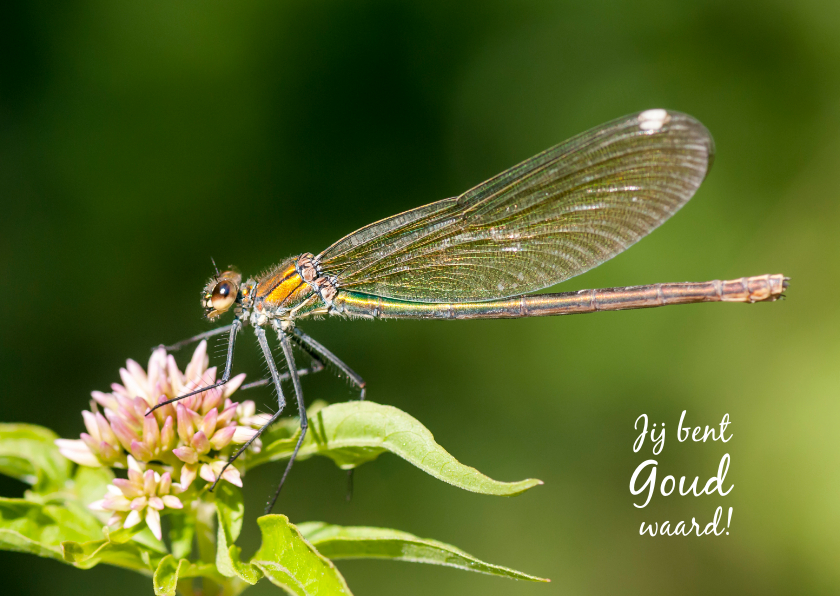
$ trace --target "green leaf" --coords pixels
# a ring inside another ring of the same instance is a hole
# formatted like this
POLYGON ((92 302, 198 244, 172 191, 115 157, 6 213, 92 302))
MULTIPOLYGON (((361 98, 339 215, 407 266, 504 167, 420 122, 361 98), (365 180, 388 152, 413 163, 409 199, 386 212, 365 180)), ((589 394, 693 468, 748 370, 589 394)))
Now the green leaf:
POLYGON ((59 560, 86 569, 103 562, 150 574, 165 551, 164 545, 155 539, 147 528, 139 533, 137 529, 106 532, 103 540, 103 524, 86 508, 86 502, 100 498, 105 486, 112 476, 109 471, 79 469, 73 483, 67 483, 66 490, 43 495, 35 495, 38 499, 12 499, 0 498, 0 549, 20 551, 59 560))
POLYGON ((471 571, 522 580, 545 582, 551 581, 508 568, 484 562, 453 546, 433 540, 420 538, 408 533, 390 529, 367 527, 344 527, 318 522, 309 522, 297 526, 301 533, 323 555, 331 559, 366 558, 379 558, 440 565, 471 571))
MULTIPOLYGON (((365 462, 372 460, 385 451, 390 451, 434 477, 465 490, 485 494, 507 496, 517 495, 543 482, 532 479, 515 482, 500 482, 487 477, 474 468, 463 465, 435 442, 432 433, 414 418, 394 407, 381 405, 368 401, 353 401, 324 407, 311 417, 309 431, 298 455, 299 460, 316 454, 330 457, 343 469, 351 469, 365 462)), ((270 431, 261 452, 250 457, 248 463, 249 467, 290 457, 295 443, 295 436, 288 437, 288 422, 277 433, 270 431)))
POLYGON ((200 577, 207 577, 221 584, 225 583, 225 578, 221 576, 212 564, 193 564, 183 558, 179 560, 170 554, 160 560, 154 573, 153 580, 155 594, 161 596, 175 596, 179 580, 200 577))
POLYGON ((256 584, 263 576, 262 572, 256 567, 248 563, 242 562, 240 557, 241 553, 241 549, 235 545, 231 545, 228 550, 228 559, 235 576, 251 585, 256 584))
POLYGON ((219 518, 220 528, 224 528, 229 544, 232 544, 239 536, 242 527, 244 512, 244 504, 241 489, 226 482, 220 482, 214 492, 216 506, 219 518))
POLYGON ((61 544, 65 540, 87 541, 101 536, 101 524, 77 503, 70 503, 63 506, 38 503, 29 500, 0 498, 0 549, 29 553, 44 557, 63 559, 61 544))
POLYGON ((250 563, 258 568, 274 584, 297 596, 329 596, 352 595, 344 579, 331 561, 322 555, 303 538, 297 528, 284 515, 267 515, 257 519, 262 533, 262 544, 250 563))
POLYGON ((153 580, 154 590, 156 595, 171 596, 175 596, 179 577, 190 565, 189 561, 185 559, 178 560, 171 555, 166 555, 160 562, 154 573, 153 580))
MULTIPOLYGON (((283 417, 263 433, 262 440, 264 444, 269 444, 279 440, 287 439, 296 441, 297 436, 300 430, 298 417, 283 417)), ((315 417, 319 411, 329 406, 328 402, 319 399, 314 401, 306 410, 308 418, 311 419, 315 417)))
POLYGON ((10 499, 2 498, 0 502, 0 549, 28 553, 43 557, 61 559, 60 541, 57 536, 57 527, 54 519, 43 512, 44 505, 20 499, 10 499))
MULTIPOLYGON (((285 516, 271 515, 262 517, 258 520, 262 533, 262 546, 249 563, 242 562, 240 558, 241 549, 233 544, 241 528, 243 508, 241 492, 229 485, 220 484, 216 492, 216 503, 218 522, 216 564, 219 573, 227 577, 237 577, 251 585, 256 584, 264 575, 273 583, 296 595, 315 596, 319 594, 332 595, 351 594, 343 578, 331 562, 322 556, 303 539, 298 531, 285 516)), ((166 565, 174 567, 174 560, 166 565)), ((168 567, 166 573, 172 575, 168 567)))
POLYGON ((244 507, 241 490, 226 482, 218 484, 214 494, 218 520, 216 554, 216 566, 221 574, 227 577, 238 577, 252 585, 256 583, 262 576, 258 569, 240 561, 240 549, 233 544, 238 537, 241 530, 244 507))
POLYGON ((53 442, 59 437, 49 429, 35 425, 23 424, 0 424, 0 473, 13 477, 31 485, 36 492, 43 493, 53 492, 62 489, 69 476, 71 462, 61 455, 53 442))
POLYGON ((38 503, 30 500, 0 498, 0 549, 19 551, 64 561, 82 569, 88 569, 100 563, 108 563, 150 574, 163 554, 153 550, 134 540, 130 531, 121 531, 106 535, 103 540, 102 524, 77 501, 67 501, 59 505, 38 503))
POLYGON ((227 577, 233 577, 237 575, 230 552, 238 535, 237 526, 241 529, 241 521, 244 510, 244 505, 241 493, 227 483, 220 483, 215 492, 215 502, 217 514, 216 565, 220 573, 227 577))
POLYGON ((119 543, 104 539, 81 543, 70 541, 63 542, 61 546, 64 561, 82 569, 89 569, 101 563, 105 563, 134 570, 150 576, 161 558, 160 554, 150 552, 137 543, 132 541, 119 543))

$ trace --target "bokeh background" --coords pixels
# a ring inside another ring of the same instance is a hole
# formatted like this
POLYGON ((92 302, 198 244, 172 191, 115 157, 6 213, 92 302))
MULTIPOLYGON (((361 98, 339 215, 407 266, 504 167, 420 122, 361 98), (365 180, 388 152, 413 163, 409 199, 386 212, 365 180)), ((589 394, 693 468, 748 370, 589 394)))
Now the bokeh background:
MULTIPOLYGON (((267 2, 5 2, 0 20, 0 289, 5 302, 0 329, 1 419, 43 424, 70 438, 79 434, 90 390, 107 388, 128 356, 144 362, 152 346, 204 331, 198 293, 211 272, 210 257, 252 274, 291 254, 319 251, 341 236, 378 218, 458 193, 551 145, 622 114, 658 106, 696 115, 714 133, 718 150, 715 168, 694 199, 667 224, 629 251, 558 290, 783 273, 793 278, 786 302, 754 305, 706 305, 518 321, 406 322, 322 321, 303 326, 367 379, 370 399, 400 407, 420 419, 455 457, 497 479, 541 478, 545 485, 513 499, 480 496, 440 483, 389 454, 357 471, 354 501, 344 503, 345 475, 325 459, 297 465, 276 510, 293 519, 392 527, 452 543, 479 557, 553 579, 550 585, 527 584, 435 567, 373 561, 339 563, 356 594, 581 594, 825 594, 840 590, 840 454, 837 436, 840 395, 840 181, 840 4, 829 0, 665 0, 568 2, 308 1, 267 2), (633 453, 634 419, 644 412, 668 429, 659 475, 710 477, 724 453, 731 453, 733 492, 725 497, 655 497, 647 509, 634 509, 628 478, 651 450, 633 453), (639 537, 641 521, 710 520, 717 505, 735 508, 728 537, 639 537), (728 412, 734 438, 727 445, 678 443, 673 432, 683 409, 691 425, 715 425, 728 412)), ((86 572, 34 557, 0 552, 5 594, 151 594, 149 579, 105 566, 86 572)), ((254 519, 282 467, 264 466, 247 478, 246 552, 259 543, 254 519)), ((307 400, 344 401, 354 394, 343 381, 323 373, 303 382, 307 400)), ((259 376, 262 370, 250 332, 242 338, 235 369, 259 376)), ((0 494, 20 495, 24 486, 2 478, 0 494)), ((248 594, 278 593, 266 581, 248 594)), ((267 390, 250 397, 270 403, 267 390)))

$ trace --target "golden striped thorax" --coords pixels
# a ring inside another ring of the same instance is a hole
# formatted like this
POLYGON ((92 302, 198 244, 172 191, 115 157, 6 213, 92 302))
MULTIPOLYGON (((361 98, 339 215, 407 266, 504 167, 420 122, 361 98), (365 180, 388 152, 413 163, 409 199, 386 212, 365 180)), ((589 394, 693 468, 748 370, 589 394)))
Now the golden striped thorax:
POLYGON ((254 297, 256 310, 274 312, 292 309, 312 294, 312 289, 297 270, 296 265, 297 259, 292 258, 280 264, 258 278, 254 297))
POLYGON ((307 252, 299 256, 288 259, 259 277, 254 288, 253 307, 260 317, 288 319, 314 314, 327 314, 337 291, 333 281, 321 275, 313 256, 307 252))

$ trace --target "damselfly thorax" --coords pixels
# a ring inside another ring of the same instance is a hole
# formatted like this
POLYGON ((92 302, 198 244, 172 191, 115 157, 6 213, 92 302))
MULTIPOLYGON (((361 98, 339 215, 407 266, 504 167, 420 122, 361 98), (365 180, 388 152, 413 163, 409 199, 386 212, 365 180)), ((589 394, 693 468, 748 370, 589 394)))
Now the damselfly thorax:
MULTIPOLYGON (((670 283, 548 294, 533 293, 585 272, 622 252, 674 215, 693 195, 709 171, 715 149, 711 135, 701 123, 686 114, 655 109, 617 119, 553 147, 462 194, 377 221, 347 236, 317 255, 302 253, 243 283, 240 274, 232 270, 216 274, 206 286, 202 302, 207 318, 214 320, 232 309, 234 323, 186 340, 191 341, 223 333, 229 334, 225 371, 217 387, 230 379, 236 333, 247 324, 254 329, 278 395, 278 411, 265 428, 278 417, 286 405, 281 382, 291 380, 300 415, 302 433, 268 509, 273 505, 306 433, 307 421, 299 376, 331 366, 357 386, 364 399, 365 381, 325 347, 299 329, 296 322, 318 315, 364 318, 464 319, 550 316, 704 302, 775 302, 787 286, 787 278, 780 274, 745 277, 724 281, 670 283), (289 372, 279 373, 264 330, 276 331, 289 372), (292 343, 312 359, 312 367, 299 369, 295 365, 292 343)), ((231 457, 230 464, 251 444, 247 444, 231 457)), ((170 401, 209 389, 203 388, 170 401)))
POLYGON ((207 319, 215 319, 233 307, 235 317, 243 323, 261 327, 277 321, 286 329, 297 319, 309 316, 329 314, 335 311, 333 300, 338 292, 334 280, 322 275, 313 260, 313 254, 306 253, 296 257, 288 259, 257 278, 248 280, 239 288, 240 273, 233 271, 224 271, 209 281, 204 293, 203 303, 207 319))

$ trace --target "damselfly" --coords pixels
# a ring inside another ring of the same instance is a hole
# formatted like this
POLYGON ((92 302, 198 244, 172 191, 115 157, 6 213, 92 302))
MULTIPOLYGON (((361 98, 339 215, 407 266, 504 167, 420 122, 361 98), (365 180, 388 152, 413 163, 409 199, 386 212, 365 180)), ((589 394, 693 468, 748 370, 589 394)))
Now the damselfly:
MULTIPOLYGON (((232 309, 234 322, 176 345, 225 333, 229 336, 224 374, 218 382, 164 403, 168 403, 223 385, 230 379, 236 337, 242 326, 253 326, 278 396, 278 410, 252 440, 280 416, 286 404, 281 382, 290 378, 300 417, 300 431, 294 452, 266 511, 272 509, 307 432, 307 419, 299 376, 331 364, 365 394, 365 381, 331 352, 296 326, 298 320, 320 315, 373 319, 384 318, 443 319, 515 318, 655 307, 700 302, 756 302, 777 300, 788 283, 784 275, 764 275, 727 281, 659 284, 551 294, 528 294, 581 274, 618 254, 662 224, 691 198, 709 171, 714 151, 712 136, 700 122, 684 114, 655 108, 609 122, 535 156, 459 196, 420 207, 368 225, 336 242, 318 255, 306 253, 288 259, 258 277, 244 281, 236 271, 217 272, 204 289, 203 304, 207 318, 213 320, 232 309), (266 334, 266 328, 277 332, 289 373, 279 373, 266 334), (297 370, 291 344, 313 357, 313 368, 297 370)), ((231 457, 229 465, 249 446, 248 442, 231 457)))

